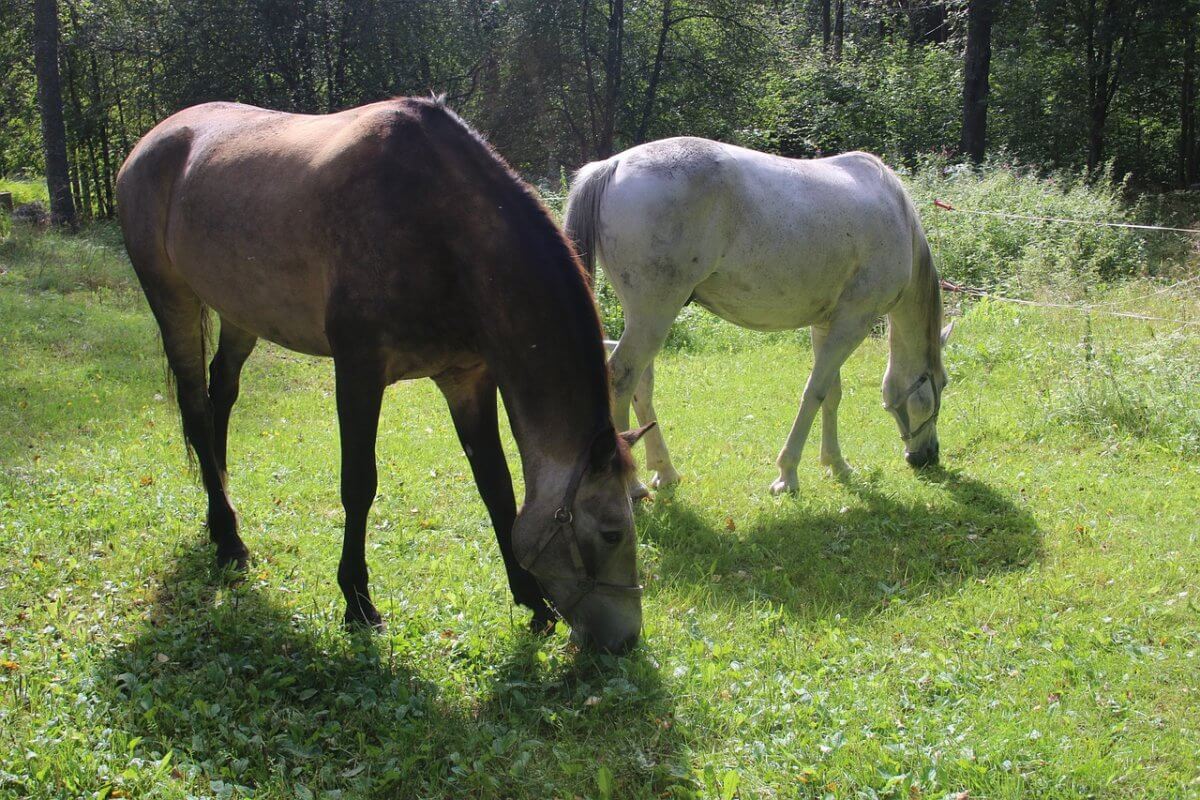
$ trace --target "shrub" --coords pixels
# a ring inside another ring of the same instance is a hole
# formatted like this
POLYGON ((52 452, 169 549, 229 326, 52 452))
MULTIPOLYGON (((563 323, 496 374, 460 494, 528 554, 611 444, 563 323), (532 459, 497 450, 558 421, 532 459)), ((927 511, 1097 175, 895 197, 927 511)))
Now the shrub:
POLYGON ((985 216, 934 209, 933 201, 936 197, 962 210, 998 211, 1023 215, 1081 220, 1125 222, 1143 221, 1152 204, 1145 202, 1130 207, 1122 198, 1122 188, 1106 178, 1089 183, 1083 174, 1064 172, 1041 175, 1005 161, 993 161, 978 170, 929 157, 916 169, 903 174, 924 221, 940 274, 949 279, 1017 296, 1049 295, 1070 297, 1084 295, 1099 286, 1135 276, 1153 277, 1177 271, 1192 244, 1186 235, 1139 231, 1094 225, 1076 225, 985 216))

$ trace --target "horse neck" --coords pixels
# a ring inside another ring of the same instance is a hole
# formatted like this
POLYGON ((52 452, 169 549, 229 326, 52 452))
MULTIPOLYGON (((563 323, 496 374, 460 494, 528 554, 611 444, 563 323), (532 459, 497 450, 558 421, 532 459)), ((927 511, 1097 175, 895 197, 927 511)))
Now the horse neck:
POLYGON ((937 277, 919 269, 917 274, 888 315, 889 355, 889 375, 896 373, 904 380, 914 379, 923 373, 933 371, 941 364, 935 363, 940 356, 940 344, 937 338, 941 322, 941 310, 940 291, 934 282, 937 277))
MULTIPOLYGON (((603 425, 612 425, 606 360, 601 331, 591 296, 581 278, 577 288, 568 280, 536 280, 515 282, 521 296, 517 302, 492 303, 485 357, 498 384, 520 454, 527 492, 534 496, 542 490, 555 491, 567 482, 572 469, 603 425), (510 314, 511 308, 528 309, 524 313, 510 314)), ((575 264, 568 263, 561 268, 575 270, 575 264)))

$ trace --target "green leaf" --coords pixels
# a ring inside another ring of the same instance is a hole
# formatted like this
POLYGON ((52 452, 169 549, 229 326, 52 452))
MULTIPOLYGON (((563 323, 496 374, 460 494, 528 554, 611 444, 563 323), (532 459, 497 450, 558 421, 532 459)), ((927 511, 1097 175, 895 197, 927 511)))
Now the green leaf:
POLYGON ((737 792, 740 782, 740 776, 735 770, 728 770, 722 775, 721 782, 721 800, 733 800, 737 792))
POLYGON ((614 777, 609 767, 602 764, 597 771, 597 785, 600 796, 602 800, 609 800, 613 797, 614 783, 614 777))

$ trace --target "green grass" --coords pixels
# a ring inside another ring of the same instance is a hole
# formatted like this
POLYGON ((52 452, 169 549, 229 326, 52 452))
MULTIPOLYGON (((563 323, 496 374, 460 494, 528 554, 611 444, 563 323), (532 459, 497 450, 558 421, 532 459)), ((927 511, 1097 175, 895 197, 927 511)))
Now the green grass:
MULTIPOLYGON (((1200 475, 1196 438, 1200 329, 1000 306, 975 306, 960 320, 946 361, 952 378, 940 424, 944 469, 916 475, 903 464, 894 423, 878 407, 885 342, 869 339, 844 369, 843 449, 858 471, 846 484, 823 476, 809 447, 797 497, 775 498, 766 491, 811 358, 803 336, 730 341, 738 346, 683 348, 660 360, 657 407, 685 483, 639 510, 640 559, 646 586, 646 643, 625 659, 575 654, 563 634, 535 639, 510 604, 492 534, 441 400, 429 382, 397 385, 388 393, 380 436, 381 491, 371 521, 370 565, 387 635, 346 635, 334 576, 341 535, 331 365, 263 345, 249 362, 232 428, 232 488, 256 562, 242 583, 215 576, 203 526, 203 496, 186 467, 175 410, 166 399, 156 330, 107 229, 83 237, 10 240, 0 246, 0 745, 0 797, 448 797, 956 797, 1183 797, 1200 795, 1200 475)), ((1129 306, 1154 315, 1200 319, 1196 299, 1167 293, 1129 306)), ((1107 297, 1128 302, 1156 287, 1136 283, 1107 297)))
POLYGON ((40 179, 18 178, 0 178, 0 193, 7 192, 13 194, 14 207, 33 202, 38 202, 48 206, 48 191, 45 181, 40 179))

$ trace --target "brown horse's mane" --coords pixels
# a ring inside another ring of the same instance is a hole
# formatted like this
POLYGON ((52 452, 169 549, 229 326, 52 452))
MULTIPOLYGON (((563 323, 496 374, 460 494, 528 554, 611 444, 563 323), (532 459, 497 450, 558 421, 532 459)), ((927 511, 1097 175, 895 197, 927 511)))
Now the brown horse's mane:
MULTIPOLYGON (((553 265, 556 269, 546 271, 547 284, 559 286, 557 301, 575 306, 566 316, 570 325, 576 326, 577 341, 594 342, 597 349, 594 361, 601 365, 592 377, 591 387, 597 407, 603 409, 604 419, 595 422, 597 428, 606 423, 611 424, 611 402, 609 394, 609 368, 603 346, 603 329, 588 275, 574 247, 555 222, 551 213, 535 190, 519 175, 485 138, 448 106, 444 94, 425 98, 397 97, 392 99, 407 104, 416 104, 429 112, 443 116, 473 147, 462 148, 476 156, 475 164, 487 173, 507 179, 496 183, 509 189, 512 193, 504 199, 506 207, 525 212, 527 219, 544 234, 544 243, 550 257, 536 266, 553 265)), ((628 476, 634 473, 634 460, 626 443, 618 436, 612 467, 621 475, 628 476)))
POLYGON ((427 98, 417 98, 401 96, 392 97, 393 101, 415 102, 443 113, 473 140, 475 144, 485 152, 491 165, 498 168, 519 187, 520 194, 547 222, 570 255, 573 265, 583 278, 585 286, 591 287, 591 280, 579 257, 573 244, 562 232, 554 221, 553 215, 540 196, 492 145, 489 141, 451 108, 446 102, 446 94, 433 94, 427 98))

